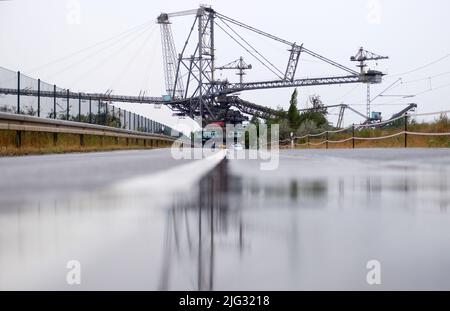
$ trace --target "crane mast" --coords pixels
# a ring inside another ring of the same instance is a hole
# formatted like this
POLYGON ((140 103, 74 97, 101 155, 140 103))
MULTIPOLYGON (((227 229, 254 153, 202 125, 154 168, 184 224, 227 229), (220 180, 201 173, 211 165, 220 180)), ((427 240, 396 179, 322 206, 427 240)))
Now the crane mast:
POLYGON ((164 71, 166 91, 168 96, 174 97, 182 97, 184 93, 183 86, 183 82, 180 78, 176 76, 178 60, 170 22, 167 14, 161 14, 157 20, 160 25, 162 46, 162 51, 164 66, 164 71))
POLYGON ((214 35, 214 24, 215 12, 210 8, 201 6, 197 13, 198 25, 198 44, 197 48, 198 52, 198 58, 194 62, 194 66, 198 68, 198 87, 193 95, 198 97, 198 102, 201 118, 204 114, 204 110, 206 109, 209 115, 214 118, 215 114, 208 103, 208 99, 207 97, 211 87, 214 84, 215 78, 214 74, 215 70, 215 58, 214 35))
POLYGON ((229 63, 223 66, 215 68, 218 70, 235 70, 239 71, 236 73, 239 77, 239 82, 242 86, 243 82, 243 78, 245 74, 246 76, 246 70, 252 69, 252 65, 245 62, 242 56, 239 59, 229 63))
MULTIPOLYGON (((356 55, 350 58, 351 61, 358 62, 357 67, 360 67, 360 75, 367 75, 372 73, 377 74, 381 74, 381 72, 370 70, 366 70, 367 65, 366 61, 373 61, 385 59, 388 59, 388 57, 379 55, 366 50, 361 46, 356 55)), ((367 83, 366 111, 368 119, 371 119, 371 102, 370 83, 367 83)))

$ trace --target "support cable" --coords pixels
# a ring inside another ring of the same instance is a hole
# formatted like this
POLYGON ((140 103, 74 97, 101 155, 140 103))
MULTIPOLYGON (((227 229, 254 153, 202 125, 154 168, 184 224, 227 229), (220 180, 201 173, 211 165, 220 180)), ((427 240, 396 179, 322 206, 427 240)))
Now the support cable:
POLYGON ((271 66, 276 70, 283 76, 285 74, 280 70, 272 63, 265 57, 259 52, 247 41, 240 35, 231 27, 222 19, 219 17, 220 20, 234 33, 256 53, 260 56, 271 66))
POLYGON ((28 73, 32 73, 42 68, 58 63, 71 57, 77 55, 86 51, 102 45, 103 44, 123 36, 128 36, 130 32, 131 33, 138 31, 152 24, 153 22, 154 21, 149 21, 147 22, 139 25, 129 29, 116 35, 110 37, 106 39, 89 46, 66 55, 49 62, 39 66, 32 68, 31 69, 28 73))
POLYGON ((253 57, 258 61, 265 67, 269 70, 279 78, 282 79, 282 77, 259 58, 255 55, 246 47, 240 42, 235 38, 219 24, 216 21, 215 24, 216 25, 223 31, 233 40, 239 45, 253 57))
POLYGON ((293 46, 293 43, 265 32, 253 27, 238 21, 226 16, 219 13, 215 14, 220 18, 232 23, 238 26, 254 32, 274 40, 280 42, 289 46, 293 46))
POLYGON ((400 75, 405 75, 416 72, 431 66, 440 62, 450 57, 450 54, 448 54, 436 60, 422 66, 416 68, 412 70, 406 72, 395 74, 390 75, 391 77, 402 76, 400 75))
POLYGON ((390 89, 395 87, 395 86, 397 83, 402 81, 402 78, 400 78, 395 81, 395 82, 390 85, 385 89, 377 95, 371 99, 370 100, 369 102, 371 103, 376 99, 381 96, 390 89))
POLYGON ((93 72, 104 65, 106 63, 112 59, 110 58, 112 58, 123 52, 127 46, 128 46, 134 42, 146 33, 146 31, 141 31, 140 33, 135 35, 134 37, 127 41, 121 46, 116 50, 111 53, 100 62, 98 63, 88 71, 76 78, 72 84, 70 85, 75 85, 81 80, 87 76, 88 76, 93 72))
POLYGON ((115 41, 108 45, 104 47, 104 48, 89 54, 81 59, 73 63, 54 73, 46 76, 46 79, 59 75, 64 72, 78 65, 91 59, 95 56, 106 50, 107 51, 109 50, 107 49, 116 45, 124 40, 129 38, 130 37, 139 37, 148 29, 144 28, 141 28, 141 29, 135 32, 131 33, 128 34, 119 40, 115 41))
MULTIPOLYGON (((264 36, 292 47, 294 43, 288 41, 260 30, 228 17, 218 13, 215 14, 221 19, 223 19, 236 25, 264 36)), ((302 47, 302 51, 318 59, 338 68, 350 73, 354 75, 358 75, 360 74, 356 71, 340 64, 325 57, 306 48, 302 47)))
POLYGON ((113 87, 119 83, 124 77, 130 68, 131 66, 138 57, 145 49, 144 49, 146 45, 152 36, 156 28, 153 28, 149 33, 148 35, 143 41, 141 45, 139 45, 136 51, 132 57, 129 60, 116 79, 114 80, 109 89, 113 89, 113 87))

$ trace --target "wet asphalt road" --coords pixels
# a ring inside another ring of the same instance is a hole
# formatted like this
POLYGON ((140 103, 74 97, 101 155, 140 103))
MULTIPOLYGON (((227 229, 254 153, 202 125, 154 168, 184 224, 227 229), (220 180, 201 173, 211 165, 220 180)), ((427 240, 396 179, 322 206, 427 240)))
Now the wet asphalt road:
MULTIPOLYGON (((163 150, 151 153, 113 153, 59 156, 55 170, 44 158, 39 172, 42 177, 29 180, 14 179, 14 171, 24 170, 18 165, 4 165, 12 159, 0 159, 0 171, 6 168, 14 188, 33 189, 30 193, 43 192, 49 184, 66 189, 88 190, 82 196, 65 190, 64 195, 52 200, 41 199, 12 206, 0 201, 0 289, 19 289, 106 290, 110 289, 143 290, 369 290, 450 289, 450 150, 391 149, 385 150, 281 150, 278 168, 272 171, 260 171, 261 160, 227 160, 194 185, 171 195, 163 204, 157 197, 167 194, 167 187, 135 192, 108 190, 109 185, 132 178, 134 174, 151 176, 156 169, 160 174, 170 166, 186 163, 168 159, 163 150), (67 263, 70 259, 81 262, 82 280, 81 285, 70 285, 66 283, 67 263), (371 286, 366 280, 374 261, 379 263, 381 284, 371 286), (63 184, 51 178, 64 179, 72 174, 69 163, 91 163, 90 169, 80 170, 84 165, 78 164, 77 176, 63 184), (113 163, 115 168, 107 182, 100 177, 113 163), (87 180, 89 175, 97 180, 86 187, 77 178, 87 180), (158 157, 165 158, 161 167, 155 164, 158 157), (84 156, 86 160, 67 160, 84 156)), ((2 186, 11 187, 4 179, 2 186)))
POLYGON ((74 192, 93 190, 104 188, 125 179, 159 172, 188 162, 190 160, 176 160, 171 157, 170 149, 160 149, 156 150, 141 150, 87 153, 76 153, 53 155, 45 155, 14 157, 0 157, 0 202, 5 202, 13 203, 25 200, 31 200, 45 196, 50 198, 63 197, 74 192))

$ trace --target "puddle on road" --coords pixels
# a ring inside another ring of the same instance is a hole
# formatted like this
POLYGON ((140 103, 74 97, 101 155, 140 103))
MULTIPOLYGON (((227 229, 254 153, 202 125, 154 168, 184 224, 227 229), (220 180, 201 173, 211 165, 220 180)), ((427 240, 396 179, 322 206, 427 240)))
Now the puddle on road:
POLYGON ((187 192, 178 194, 162 207, 155 204, 158 193, 146 193, 139 197, 98 192, 76 198, 3 209, 0 218, 0 289, 121 290, 313 290, 450 289, 450 230, 448 174, 437 171, 430 173, 398 171, 356 173, 349 170, 347 174, 315 177, 292 174, 283 178, 258 178, 245 173, 243 162, 224 161, 187 192), (375 259, 381 263, 382 284, 374 287, 366 283, 367 263, 375 259), (68 285, 65 279, 69 270, 66 265, 70 259, 81 263, 81 285, 68 285))

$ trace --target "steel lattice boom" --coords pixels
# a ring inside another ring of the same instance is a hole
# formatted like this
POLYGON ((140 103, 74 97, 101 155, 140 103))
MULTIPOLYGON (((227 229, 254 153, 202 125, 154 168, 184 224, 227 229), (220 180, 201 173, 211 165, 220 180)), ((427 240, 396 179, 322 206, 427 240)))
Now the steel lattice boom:
POLYGON ((158 19, 158 23, 160 24, 161 34, 162 47, 162 51, 164 63, 164 71, 166 90, 167 94, 174 96, 182 97, 184 93, 183 86, 183 82, 180 77, 176 77, 177 67, 178 62, 176 54, 176 50, 171 27, 170 28, 168 16, 166 14, 162 14, 158 19))
MULTIPOLYGON (((273 35, 221 14, 209 7, 201 6, 197 9, 172 13, 161 13, 156 21, 160 25, 165 77, 166 95, 161 97, 135 96, 124 96, 107 94, 77 93, 66 91, 40 91, 38 96, 65 98, 79 98, 85 100, 99 100, 104 101, 167 105, 177 116, 187 116, 193 119, 200 117, 204 124, 214 121, 237 123, 247 119, 242 114, 268 118, 280 116, 279 111, 245 101, 239 98, 237 93, 254 90, 357 83, 371 84, 381 83, 384 73, 377 71, 364 69, 366 61, 386 58, 361 49, 351 60, 359 62, 360 72, 347 67, 308 49, 302 44, 297 44, 273 35), (244 62, 242 57, 233 62, 221 67, 216 67, 216 49, 215 30, 222 31, 249 54, 275 75, 274 80, 245 82, 242 78, 245 70, 253 68, 244 62), (279 68, 263 55, 263 52, 256 49, 233 27, 244 29, 273 40, 288 48, 289 54, 286 68, 279 68), (341 76, 330 76, 301 79, 295 78, 301 59, 305 54, 313 57, 317 60, 328 64, 344 72, 341 76), (180 53, 177 53, 173 36, 171 19, 180 16, 194 16, 194 20, 180 53), (236 69, 240 78, 238 83, 232 83, 227 80, 216 80, 216 70, 236 69)), ((39 91, 32 90, 4 88, 0 88, 0 94, 20 94, 26 96, 37 96, 39 91)))
POLYGON ((195 19, 183 48, 178 58, 178 65, 173 67, 172 60, 164 59, 165 68, 177 68, 174 75, 172 71, 166 70, 166 80, 173 80, 174 89, 178 89, 180 85, 185 85, 183 96, 168 92, 167 105, 173 109, 178 115, 186 115, 192 118, 201 117, 204 123, 212 121, 222 121, 229 122, 238 120, 233 114, 232 120, 228 119, 229 115, 228 111, 233 107, 246 114, 256 115, 267 118, 280 114, 275 110, 253 104, 239 99, 236 95, 229 96, 244 91, 266 89, 340 84, 357 83, 364 83, 369 84, 381 82, 383 73, 376 71, 357 71, 331 60, 300 45, 278 37, 221 14, 206 6, 201 6, 200 9, 167 14, 163 13, 158 18, 158 23, 164 24, 163 33, 163 46, 174 47, 175 45, 168 41, 172 40, 169 19, 176 16, 195 15, 195 19), (225 66, 215 68, 215 29, 220 29, 268 69, 276 75, 277 79, 270 81, 243 82, 244 69, 251 69, 244 65, 242 58, 225 66), (251 46, 231 25, 250 31, 288 46, 290 51, 287 66, 284 70, 276 67, 259 51, 251 46), (304 79, 294 79, 302 54, 306 54, 337 68, 345 72, 342 76, 320 77, 304 79), (239 83, 231 83, 227 81, 216 80, 214 71, 232 68, 239 70, 240 79, 239 83), (187 51, 188 43, 194 39, 194 49, 189 55, 187 51), (180 78, 185 76, 185 80, 180 78))

